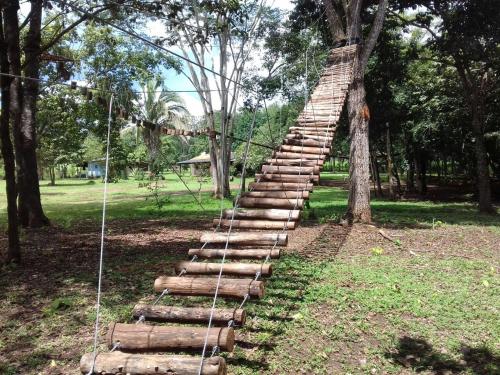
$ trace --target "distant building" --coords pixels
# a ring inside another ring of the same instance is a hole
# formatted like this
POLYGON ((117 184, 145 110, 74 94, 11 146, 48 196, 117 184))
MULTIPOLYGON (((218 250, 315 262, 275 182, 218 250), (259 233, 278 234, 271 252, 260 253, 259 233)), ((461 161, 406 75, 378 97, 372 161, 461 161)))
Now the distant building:
POLYGON ((104 176, 105 174, 105 159, 103 158, 104 159, 94 160, 89 161, 84 165, 84 169, 87 178, 100 178, 104 176))
MULTIPOLYGON (((199 176, 207 173, 210 166, 210 154, 204 152, 199 155, 193 158, 183 161, 177 163, 181 168, 186 165, 189 165, 191 170, 191 175, 195 176, 199 176)), ((235 156, 231 155, 231 163, 234 162, 234 157, 235 156)))

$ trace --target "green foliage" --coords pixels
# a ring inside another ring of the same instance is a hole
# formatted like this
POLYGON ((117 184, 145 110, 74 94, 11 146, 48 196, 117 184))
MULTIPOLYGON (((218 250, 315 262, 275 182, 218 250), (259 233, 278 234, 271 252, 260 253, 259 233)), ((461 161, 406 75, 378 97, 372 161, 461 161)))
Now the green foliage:
MULTIPOLYGON (((290 105, 283 106, 273 105, 267 108, 260 108, 257 112, 253 135, 250 141, 273 148, 280 144, 289 127, 293 124, 298 115, 298 106, 290 105)), ((271 157, 273 149, 259 146, 251 143, 246 166, 249 173, 256 172, 258 168, 266 159, 271 157)), ((248 138, 250 128, 253 121, 254 114, 253 111, 246 110, 241 112, 235 121, 235 128, 238 129, 237 137, 244 140, 248 138)), ((235 166, 239 169, 241 169, 246 146, 246 142, 235 142, 235 166)))
POLYGON ((84 140, 89 131, 82 126, 80 119, 80 98, 74 92, 66 88, 55 87, 47 94, 42 96, 39 101, 37 116, 38 151, 38 156, 42 166, 53 167, 59 164, 67 164, 80 162, 84 153, 83 146, 84 140))

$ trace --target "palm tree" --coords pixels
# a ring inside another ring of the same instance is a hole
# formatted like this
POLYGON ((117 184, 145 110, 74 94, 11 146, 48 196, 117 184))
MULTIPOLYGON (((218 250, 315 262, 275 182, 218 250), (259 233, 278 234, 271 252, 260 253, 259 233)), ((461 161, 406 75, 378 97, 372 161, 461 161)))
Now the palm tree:
POLYGON ((160 137, 162 128, 176 128, 185 126, 189 113, 180 96, 168 90, 161 80, 153 79, 145 83, 142 88, 143 96, 143 102, 141 106, 141 113, 144 119, 156 125, 154 129, 144 128, 142 130, 143 139, 148 150, 149 158, 148 169, 150 173, 158 174, 159 170, 158 163, 158 158, 161 147, 161 141, 160 137))

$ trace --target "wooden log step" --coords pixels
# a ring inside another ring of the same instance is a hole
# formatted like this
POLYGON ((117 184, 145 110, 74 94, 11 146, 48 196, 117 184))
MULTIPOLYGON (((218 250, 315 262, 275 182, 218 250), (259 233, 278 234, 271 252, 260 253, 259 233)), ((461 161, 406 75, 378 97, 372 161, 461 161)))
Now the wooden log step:
POLYGON ((239 206, 245 208, 274 208, 297 209, 302 209, 304 204, 304 199, 290 199, 268 198, 244 198, 246 197, 240 199, 239 206))
MULTIPOLYGON (((249 209, 239 208, 235 210, 233 209, 227 209, 223 211, 223 217, 227 219, 231 219, 234 213, 234 219, 250 219, 273 220, 280 220, 278 221, 288 220, 297 221, 300 217, 300 210, 276 209, 249 209)), ((266 191, 262 193, 273 193, 273 191, 266 191)), ((260 192, 252 191, 251 193, 255 194, 260 192)), ((300 191, 304 193, 309 193, 309 191, 300 191)))
POLYGON ((313 174, 317 174, 321 171, 318 166, 290 166, 268 165, 262 165, 262 173, 272 173, 291 174, 304 175, 302 176, 313 174))
POLYGON ((274 165, 293 166, 320 166, 320 167, 324 164, 324 160, 320 160, 288 159, 267 159, 266 163, 274 165))
MULTIPOLYGON (((119 346, 120 350, 163 351, 197 349, 203 349, 205 338, 208 327, 179 327, 157 326, 146 324, 136 324, 114 323, 114 322, 109 325, 107 336, 107 343, 109 348, 114 347, 119 341, 119 346)), ((207 346, 211 348, 217 346, 223 351, 233 352, 235 341, 234 329, 229 327, 214 327, 209 329, 207 346)))
MULTIPOLYGON (((159 276, 154 283, 154 289, 158 292, 163 292, 167 288, 170 294, 177 295, 200 296, 214 296, 217 284, 217 278, 199 277, 191 277, 159 276)), ((218 296, 230 298, 244 298, 248 293, 251 297, 258 298, 262 298, 264 291, 264 282, 251 279, 234 279, 224 278, 220 280, 218 296)))
POLYGON ((266 174, 256 174, 255 177, 256 181, 265 181, 288 182, 300 182, 304 183, 309 182, 319 182, 319 175, 297 175, 287 174, 269 173, 266 174))
POLYGON ((287 135, 294 136, 307 136, 320 137, 333 138, 336 132, 336 127, 332 125, 330 128, 317 128, 319 129, 308 127, 295 127, 289 129, 290 133, 287 135))
POLYGON ((251 182, 249 185, 249 190, 256 191, 269 191, 292 190, 304 190, 313 191, 313 183, 298 183, 276 182, 251 182))
POLYGON ((314 123, 314 126, 321 127, 326 127, 333 122, 336 122, 338 119, 342 109, 339 105, 339 107, 333 110, 328 114, 324 116, 316 116, 308 115, 301 113, 298 118, 297 123, 314 123))
MULTIPOLYGON (((109 375, 170 375, 174 374, 179 375, 198 375, 201 362, 201 357, 182 355, 184 356, 150 355, 125 353, 117 351, 109 353, 100 353, 96 356, 94 364, 94 353, 88 353, 82 356, 80 363, 80 370, 83 374, 87 374, 94 368, 92 374, 109 375)), ((226 362, 224 358, 217 356, 204 358, 201 375, 223 375, 227 374, 226 362)))
POLYGON ((321 140, 293 138, 286 138, 282 141, 284 145, 291 145, 311 147, 330 147, 331 143, 331 141, 327 140, 321 140))
POLYGON ((324 160, 327 156, 323 154, 317 154, 305 153, 294 151, 290 151, 284 152, 278 151, 273 154, 274 159, 275 158, 288 159, 293 159, 302 158, 300 159, 324 160))
POLYGON ((220 226, 224 228, 229 228, 230 226, 234 229, 284 229, 282 228, 291 229, 295 229, 296 223, 295 221, 290 221, 262 220, 255 220, 257 219, 249 220, 239 220, 223 219, 221 220, 217 219, 213 219, 213 226, 215 227, 220 226), (232 220, 232 225, 230 224, 232 220))
POLYGON ((331 152, 329 147, 313 147, 286 145, 281 145, 280 147, 280 151, 289 152, 291 151, 300 153, 315 154, 320 154, 327 155, 331 152))
POLYGON ((289 191, 251 191, 247 192, 242 195, 244 197, 251 197, 256 198, 260 197, 267 198, 278 198, 293 199, 298 198, 305 199, 309 199, 309 191, 297 190, 293 190, 289 191))
MULTIPOLYGON (((191 323, 199 323, 204 324, 209 322, 212 309, 200 307, 185 307, 158 305, 136 304, 133 310, 133 316, 136 318, 143 316, 148 320, 164 322, 191 323)), ((217 308, 213 310, 212 323, 218 325, 222 325, 227 326, 230 321, 233 321, 236 325, 243 326, 246 320, 246 314, 244 309, 229 309, 217 308)))
POLYGON ((285 135, 286 140, 287 139, 294 140, 312 140, 324 142, 327 142, 327 145, 333 141, 333 137, 331 132, 329 136, 324 135, 310 134, 306 134, 296 133, 294 130, 290 133, 285 135))
POLYGON ((195 255, 203 259, 219 259, 223 258, 225 252, 226 259, 264 259, 268 257, 268 255, 270 259, 278 259, 281 252, 279 248, 273 249, 225 249, 189 249, 188 254, 191 257, 195 255))
MULTIPOLYGON (((276 241, 278 246, 286 246, 288 241, 287 235, 283 233, 265 233, 243 232, 230 233, 228 244, 238 244, 243 246, 262 245, 274 245, 276 241)), ((202 235, 200 241, 209 243, 210 244, 226 244, 228 237, 228 233, 219 233, 207 232, 202 235)), ((244 199, 255 199, 253 198, 241 198, 244 199)))
POLYGON ((311 129, 324 129, 325 131, 329 128, 333 128, 338 121, 339 117, 339 113, 335 114, 330 118, 326 118, 325 120, 321 120, 310 118, 304 118, 300 119, 297 121, 297 125, 301 127, 305 127, 311 129))
POLYGON ((218 275, 222 265, 222 274, 225 275, 250 276, 255 277, 257 273, 267 277, 272 275, 272 265, 270 264, 237 263, 207 263, 183 261, 175 264, 176 273, 180 273, 182 270, 186 270, 186 274, 218 275))

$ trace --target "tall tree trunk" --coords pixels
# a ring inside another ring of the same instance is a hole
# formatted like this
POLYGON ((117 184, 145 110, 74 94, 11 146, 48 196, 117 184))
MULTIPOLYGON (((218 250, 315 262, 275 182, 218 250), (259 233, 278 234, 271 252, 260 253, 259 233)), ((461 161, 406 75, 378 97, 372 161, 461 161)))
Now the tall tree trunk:
POLYGON ((491 193, 488 158, 485 145, 484 133, 483 132, 482 125, 484 121, 484 106, 480 103, 476 102, 476 104, 472 110, 472 126, 473 134, 475 139, 474 146, 476 158, 477 178, 477 185, 479 196, 479 211, 485 213, 491 213, 495 212, 492 204, 491 193))
MULTIPOLYGON (((7 227, 8 237, 8 242, 7 251, 4 258, 5 262, 19 262, 21 258, 17 212, 17 192, 15 170, 15 161, 14 150, 11 138, 10 129, 10 113, 9 109, 10 105, 10 83, 11 79, 5 76, 0 76, 0 84, 2 96, 1 99, 1 107, 3 110, 0 116, 0 142, 2 158, 3 157, 6 184, 7 206, 8 228, 7 227)), ((3 73, 9 73, 9 64, 7 54, 7 46, 4 37, 3 19, 0 19, 0 71, 3 73)))
POLYGON ((367 223, 371 222, 370 194, 369 175, 369 134, 368 130, 369 118, 369 112, 365 97, 364 77, 364 73, 358 59, 356 59, 353 74, 353 80, 349 90, 348 105, 348 114, 350 126, 349 133, 350 135, 349 184, 348 207, 345 218, 350 222, 362 222, 367 223))
POLYGON ((23 170, 21 177, 23 180, 19 187, 19 205, 18 210, 20 222, 23 226, 38 227, 51 224, 44 213, 41 202, 36 153, 36 121, 37 103, 39 92, 39 82, 38 82, 40 66, 39 58, 40 54, 41 36, 42 4, 42 0, 31 0, 31 7, 29 29, 25 41, 25 63, 24 73, 25 77, 36 78, 25 80, 23 88, 23 103, 21 119, 21 137, 20 148, 18 152, 23 160, 22 166, 23 170))
POLYGON ((379 168, 379 167, 377 158, 375 150, 371 152, 371 157, 373 168, 374 181, 376 184, 376 188, 377 196, 383 197, 383 192, 381 184, 379 168))
POLYGON ((494 213, 495 210, 492 204, 491 193, 488 158, 486 150, 483 128, 483 124, 485 119, 485 108, 484 99, 486 96, 482 91, 483 82, 476 83, 472 74, 464 66, 460 56, 454 56, 456 69, 461 79, 464 90, 467 94, 467 98, 472 114, 471 126, 474 137, 474 146, 476 159, 477 179, 479 198, 479 211, 486 213, 494 213))
MULTIPOLYGON (((220 181, 219 165, 218 148, 219 147, 217 143, 216 134, 214 130, 210 130, 209 137, 209 145, 210 167, 210 173, 212 181, 213 187, 213 196, 218 199, 222 197, 222 193, 220 181)), ((213 124, 213 119, 213 114, 209 114, 207 117, 207 121, 213 124)), ((212 125, 210 128, 211 129, 215 127, 212 125)))
POLYGON ((388 126, 387 124, 386 133, 386 143, 387 165, 388 184, 389 190, 389 195, 391 199, 395 199, 394 180, 393 165, 391 149, 390 130, 389 124, 388 126))
POLYGON ((427 183, 426 179, 427 169, 427 161, 425 156, 424 156, 422 151, 419 150, 415 152, 415 166, 416 182, 417 192, 421 195, 425 195, 427 192, 427 183))
POLYGON ((406 174, 406 187, 405 192, 406 194, 415 192, 415 162, 414 153, 412 150, 411 142, 409 138, 405 136, 406 140, 405 153, 406 160, 408 167, 406 174))

